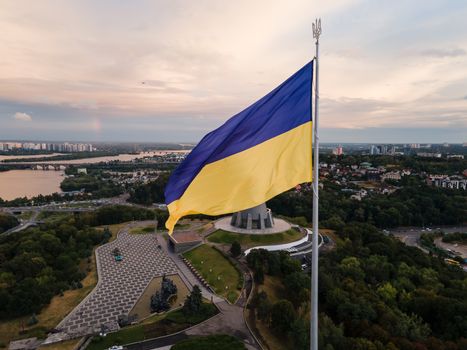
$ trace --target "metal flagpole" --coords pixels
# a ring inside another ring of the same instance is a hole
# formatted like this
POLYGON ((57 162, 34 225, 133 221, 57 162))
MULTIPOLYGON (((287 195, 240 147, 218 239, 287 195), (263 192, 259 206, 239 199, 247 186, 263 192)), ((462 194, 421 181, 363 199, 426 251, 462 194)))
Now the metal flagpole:
POLYGON ((321 34, 321 19, 316 19, 312 26, 313 32, 313 36, 316 40, 315 73, 314 71, 315 81, 315 94, 314 117, 312 118, 313 126, 313 145, 314 149, 313 160, 313 176, 312 180, 313 192, 313 210, 312 223, 313 225, 312 246, 311 293, 311 321, 310 340, 311 350, 318 350, 318 254, 318 244, 319 246, 318 237, 318 213, 319 198, 318 193, 319 171, 319 145, 318 124, 319 110, 318 106, 319 100, 319 38, 321 34))

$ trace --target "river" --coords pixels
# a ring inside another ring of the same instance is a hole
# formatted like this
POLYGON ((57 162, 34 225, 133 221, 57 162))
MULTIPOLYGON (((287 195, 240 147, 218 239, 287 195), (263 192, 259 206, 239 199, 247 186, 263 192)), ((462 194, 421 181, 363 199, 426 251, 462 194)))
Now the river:
MULTIPOLYGON (((7 200, 11 200, 16 198, 25 196, 29 198, 36 196, 40 194, 45 195, 51 194, 55 192, 61 192, 59 185, 63 179, 63 171, 20 170, 19 170, 9 170, 11 171, 0 172, 0 198, 7 200)), ((69 164, 89 164, 102 162, 119 161, 130 161, 139 158, 164 155, 170 153, 185 153, 190 152, 183 150, 169 150, 165 151, 159 151, 143 152, 136 154, 121 154, 117 156, 111 156, 81 159, 57 161, 39 162, 26 162, 17 164, 37 164, 41 163, 66 165, 69 164)), ((32 158, 36 158, 39 156, 0 156, 0 162, 5 159, 32 158)), ((39 157, 48 156, 53 155, 42 155, 39 157)))
POLYGON ((4 200, 11 200, 20 197, 26 197, 30 198, 40 194, 45 195, 51 194, 55 192, 61 192, 60 184, 63 179, 64 171, 45 171, 23 170, 11 170, 4 172, 0 172, 0 197, 4 200))

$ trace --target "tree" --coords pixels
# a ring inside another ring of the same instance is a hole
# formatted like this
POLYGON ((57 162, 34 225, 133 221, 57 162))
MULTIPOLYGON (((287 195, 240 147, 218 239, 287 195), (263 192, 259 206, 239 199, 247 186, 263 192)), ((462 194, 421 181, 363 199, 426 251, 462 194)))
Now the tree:
POLYGON ((152 313, 153 312, 161 312, 169 310, 170 308, 167 298, 164 297, 160 291, 156 291, 156 292, 151 298, 151 302, 150 304, 152 313))
POLYGON ((186 297, 183 308, 182 309, 183 313, 187 315, 192 315, 200 311, 202 304, 202 295, 201 290, 198 285, 194 285, 192 290, 190 294, 186 297))
POLYGON ((8 230, 18 225, 19 225, 19 221, 17 220, 15 216, 4 213, 0 213, 0 234, 3 232, 8 230))
POLYGON ((231 255, 234 257, 236 257, 240 255, 241 253, 241 247, 239 242, 238 241, 234 241, 231 246, 230 251, 231 255))
POLYGON ((104 229, 103 234, 103 240, 104 242, 108 242, 112 236, 112 234, 108 226, 107 225, 104 229))
POLYGON ((255 282, 259 284, 263 284, 264 282, 264 272, 263 267, 264 266, 260 265, 255 269, 254 276, 254 278, 255 282))
POLYGON ((150 304, 152 312, 161 312, 166 311, 170 309, 170 305, 168 301, 170 296, 177 293, 177 288, 173 281, 168 278, 164 275, 162 279, 161 290, 156 292, 151 298, 151 302, 150 304))
POLYGON ((292 301, 294 305, 298 307, 301 303, 309 299, 309 291, 311 284, 310 277, 302 272, 295 272, 284 277, 283 281, 284 285, 287 291, 288 298, 292 301))
POLYGON ((38 323, 38 320, 35 313, 33 313, 31 317, 27 322, 27 325, 30 326, 34 325, 38 323))
POLYGON ((278 332, 286 333, 291 330, 292 325, 295 319, 295 311, 293 305, 290 301, 286 300, 280 300, 273 305, 271 311, 271 327, 278 332))
POLYGON ((303 319, 299 318, 292 323, 291 328, 289 332, 289 336, 292 340, 294 344, 294 349, 300 350, 304 350, 309 349, 309 326, 303 319))
POLYGON ((384 301, 389 302, 393 302, 395 299, 397 295, 397 289, 394 288, 390 282, 388 282, 378 287, 377 292, 383 299, 384 301))
POLYGON ((162 281, 161 290, 161 294, 164 298, 168 300, 169 297, 177 293, 177 287, 173 282, 172 280, 168 278, 164 275, 162 281))
POLYGON ((269 321, 270 316, 271 312, 272 306, 271 302, 268 299, 266 292, 262 291, 257 296, 257 307, 256 305, 258 319, 264 321, 269 321))

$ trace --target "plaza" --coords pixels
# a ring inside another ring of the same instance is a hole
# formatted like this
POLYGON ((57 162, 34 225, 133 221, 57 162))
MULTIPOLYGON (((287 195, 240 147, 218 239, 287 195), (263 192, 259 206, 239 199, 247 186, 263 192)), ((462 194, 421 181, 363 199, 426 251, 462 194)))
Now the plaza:
POLYGON ((135 226, 129 225, 120 232, 116 240, 96 248, 96 257, 99 280, 97 285, 94 289, 56 328, 70 338, 100 332, 103 326, 108 331, 119 329, 118 322, 119 315, 128 315, 131 310, 153 278, 159 276, 178 273, 176 266, 163 250, 158 248, 157 236, 153 234, 130 234, 129 230, 135 226), (114 248, 118 248, 123 258, 122 261, 116 261, 113 252, 114 248))

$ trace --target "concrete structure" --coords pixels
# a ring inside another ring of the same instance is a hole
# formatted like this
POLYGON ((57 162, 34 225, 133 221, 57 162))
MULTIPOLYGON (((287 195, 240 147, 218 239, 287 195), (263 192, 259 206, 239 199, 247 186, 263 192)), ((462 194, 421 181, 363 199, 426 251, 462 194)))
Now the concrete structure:
POLYGON ((202 238, 197 234, 193 232, 175 232, 169 236, 169 245, 172 250, 176 253, 181 253, 186 251, 202 243, 202 238))
MULTIPOLYGON (((312 238, 313 232, 309 229, 305 229, 306 233, 304 237, 299 240, 293 242, 281 244, 273 245, 256 246, 248 249, 244 252, 245 256, 249 254, 252 250, 259 249, 264 249, 270 251, 287 251, 292 256, 303 256, 312 252, 312 238)), ((321 247, 324 242, 324 240, 321 234, 317 234, 319 235, 318 242, 318 247, 321 247)))
POLYGON ((249 234, 273 234, 287 231, 287 230, 291 229, 291 225, 284 220, 276 218, 274 220, 274 226, 270 228, 260 229, 245 229, 237 227, 231 225, 231 216, 226 216, 216 221, 214 224, 215 229, 219 229, 222 230, 236 233, 249 234))
POLYGON ((21 340, 11 341, 8 348, 10 350, 33 350, 38 348, 42 343, 43 342, 35 337, 32 338, 22 339, 21 340))
POLYGON ((249 230, 258 229, 262 230, 268 228, 272 228, 274 225, 274 221, 271 210, 267 208, 265 203, 264 203, 255 207, 238 212, 233 214, 231 218, 231 225, 235 227, 249 230))

